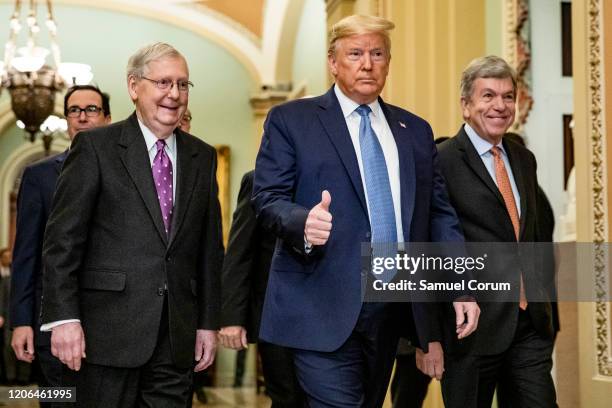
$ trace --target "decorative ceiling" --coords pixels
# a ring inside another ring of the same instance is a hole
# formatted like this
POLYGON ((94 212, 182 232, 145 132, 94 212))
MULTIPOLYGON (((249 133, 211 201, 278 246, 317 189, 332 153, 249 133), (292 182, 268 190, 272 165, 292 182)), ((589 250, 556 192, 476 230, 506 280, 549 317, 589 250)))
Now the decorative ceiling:
POLYGON ((263 22, 265 0, 195 0, 194 2, 201 6, 206 7, 224 15, 241 25, 256 36, 261 38, 263 22))
MULTIPOLYGON (((305 0, 105 0, 101 1, 81 0, 52 0, 54 5, 78 6, 96 9, 112 10, 116 12, 132 14, 154 19, 186 29, 207 38, 225 48, 241 61, 259 84, 274 84, 287 81, 291 76, 293 49, 295 38, 305 0)), ((0 4, 8 3, 12 4, 16 0, 0 0, 0 4)))

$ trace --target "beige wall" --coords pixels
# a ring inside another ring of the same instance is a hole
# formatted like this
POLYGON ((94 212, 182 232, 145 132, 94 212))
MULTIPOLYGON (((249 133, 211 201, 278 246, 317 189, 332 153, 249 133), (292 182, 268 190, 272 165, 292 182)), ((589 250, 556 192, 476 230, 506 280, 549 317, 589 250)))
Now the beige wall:
POLYGON ((408 109, 423 117, 429 121, 436 136, 454 135, 462 122, 459 104, 459 82, 462 69, 474 58, 486 53, 486 39, 485 4, 484 0, 441 0, 431 1, 409 0, 386 0, 382 8, 384 15, 397 25, 392 34, 393 45, 391 70, 385 96, 388 101, 408 109))
POLYGON ((397 26, 392 33, 392 57, 391 70, 383 96, 387 101, 412 111, 428 120, 432 126, 435 136, 454 135, 462 122, 459 106, 459 83, 461 71, 471 59, 485 54, 487 49, 486 40, 486 9, 485 0, 439 0, 433 1, 411 0, 327 0, 328 29, 342 18, 353 13, 378 14, 393 21, 397 26))

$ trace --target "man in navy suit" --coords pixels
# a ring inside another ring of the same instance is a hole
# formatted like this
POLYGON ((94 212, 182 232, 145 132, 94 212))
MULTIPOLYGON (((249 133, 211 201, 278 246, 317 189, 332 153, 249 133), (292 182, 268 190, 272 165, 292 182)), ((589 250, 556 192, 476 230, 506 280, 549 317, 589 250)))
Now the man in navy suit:
MULTIPOLYGON (((430 347, 440 336, 440 328, 433 325, 428 305, 416 304, 404 309, 402 304, 363 302, 361 295, 362 278, 370 274, 369 270, 362 271, 361 243, 396 243, 463 240, 456 214, 449 203, 443 179, 437 166, 437 155, 430 126, 423 120, 400 108, 384 103, 379 96, 384 86, 390 63, 390 31, 395 25, 385 19, 369 16, 350 16, 337 23, 331 30, 328 63, 336 84, 323 96, 289 102, 271 110, 264 126, 264 134, 256 164, 253 201, 262 226, 278 235, 261 322, 260 339, 293 349, 297 374, 311 407, 378 407, 383 403, 401 328, 414 324, 419 345, 427 352, 427 372, 433 376, 441 376, 442 358, 440 345, 430 347)), ((456 334, 462 339, 476 329, 479 309, 474 301, 458 301, 454 303, 457 316, 456 334)))
MULTIPOLYGON (((41 333, 39 319, 42 288, 42 268, 41 261, 43 237, 52 202, 58 176, 68 151, 64 152, 28 166, 24 171, 20 187, 17 208, 17 225, 14 252, 10 310, 10 322, 13 329, 11 345, 18 359, 30 363, 37 357, 41 368, 40 386, 56 386, 60 385, 61 363, 50 353, 50 333, 41 333)), ((108 95, 91 85, 77 85, 68 90, 64 99, 64 114, 67 120, 69 136, 71 140, 81 131, 109 124, 111 119, 108 95)))

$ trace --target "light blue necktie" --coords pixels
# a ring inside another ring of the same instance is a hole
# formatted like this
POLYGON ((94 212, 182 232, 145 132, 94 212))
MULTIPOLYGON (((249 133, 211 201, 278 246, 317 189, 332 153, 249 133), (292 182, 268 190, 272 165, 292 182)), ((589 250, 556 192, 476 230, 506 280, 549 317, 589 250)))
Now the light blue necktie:
MULTIPOLYGON (((372 251, 372 257, 395 257, 397 250, 397 233, 395 215, 389 177, 386 163, 382 148, 370 122, 369 114, 372 110, 366 105, 361 105, 354 110, 361 116, 359 132, 359 140, 370 215, 372 251)), ((389 282, 395 274, 395 269, 386 271, 378 277, 389 282)))

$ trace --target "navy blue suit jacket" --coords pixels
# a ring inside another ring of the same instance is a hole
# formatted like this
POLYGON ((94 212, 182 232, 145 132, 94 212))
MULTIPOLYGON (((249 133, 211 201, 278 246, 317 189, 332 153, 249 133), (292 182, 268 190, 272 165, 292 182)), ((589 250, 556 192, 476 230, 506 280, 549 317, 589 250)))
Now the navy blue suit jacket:
MULTIPOLYGON (((278 238, 271 267, 259 338, 272 343, 307 350, 333 351, 342 345, 353 330, 361 309, 361 243, 370 241, 371 234, 365 196, 356 155, 344 117, 332 87, 326 94, 318 97, 293 101, 271 109, 264 126, 264 134, 256 164, 253 201, 262 225, 276 234, 278 238), (323 189, 331 193, 332 232, 327 243, 306 255, 304 245, 304 227, 309 210, 320 202, 323 189)), ((426 121, 402 109, 379 100, 395 140, 399 156, 403 233, 406 240, 416 242, 463 240, 456 214, 449 203, 444 182, 437 165, 437 154, 430 127, 426 121)), ((427 305, 413 304, 412 310, 419 342, 425 349, 430 341, 440 340, 439 322, 429 314, 427 305)), ((406 314, 406 321, 398 321, 398 325, 411 325, 406 314)))
POLYGON ((13 255, 10 306, 10 323, 12 328, 19 326, 33 326, 37 344, 49 343, 49 334, 39 332, 40 303, 42 294, 42 267, 41 262, 43 238, 46 224, 49 216, 58 177, 68 151, 62 153, 32 164, 25 168, 21 182, 17 205, 17 216, 16 235, 13 255))

